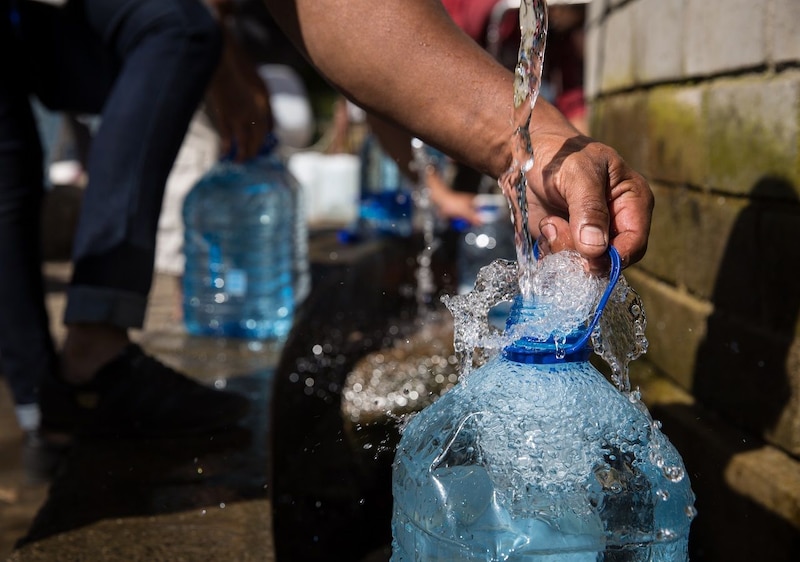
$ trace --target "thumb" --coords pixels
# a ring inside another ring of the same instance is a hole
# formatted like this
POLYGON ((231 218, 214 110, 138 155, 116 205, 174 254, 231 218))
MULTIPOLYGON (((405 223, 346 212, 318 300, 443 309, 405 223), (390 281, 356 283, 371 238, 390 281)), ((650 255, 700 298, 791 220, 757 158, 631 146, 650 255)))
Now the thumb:
POLYGON ((607 182, 606 178, 600 177, 584 177, 575 179, 565 197, 568 209, 569 224, 575 248, 580 254, 589 259, 601 256, 607 249, 609 242, 609 234, 610 214, 605 189, 607 182))

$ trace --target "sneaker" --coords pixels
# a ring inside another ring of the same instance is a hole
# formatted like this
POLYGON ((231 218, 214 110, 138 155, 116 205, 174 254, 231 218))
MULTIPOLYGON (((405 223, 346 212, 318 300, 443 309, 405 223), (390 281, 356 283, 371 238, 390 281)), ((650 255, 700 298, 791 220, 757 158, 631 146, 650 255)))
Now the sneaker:
POLYGON ((251 404, 247 398, 233 393, 213 389, 192 380, 145 354, 138 345, 130 344, 118 357, 101 368, 92 380, 82 385, 70 385, 54 377, 46 377, 40 389, 41 426, 44 432, 63 433, 92 436, 171 437, 230 428, 246 415, 251 404))

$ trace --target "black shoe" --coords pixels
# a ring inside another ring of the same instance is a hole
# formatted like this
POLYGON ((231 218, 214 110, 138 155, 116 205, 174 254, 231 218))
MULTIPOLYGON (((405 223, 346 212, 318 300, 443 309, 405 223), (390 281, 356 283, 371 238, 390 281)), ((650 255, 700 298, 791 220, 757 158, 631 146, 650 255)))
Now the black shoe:
POLYGON ((145 354, 139 346, 131 343, 118 357, 101 368, 92 380, 82 385, 71 385, 52 377, 45 377, 40 390, 40 407, 42 414, 42 431, 92 436, 169 437, 208 432, 232 427, 248 412, 250 405, 248 398, 229 392, 215 390, 192 380, 145 354))

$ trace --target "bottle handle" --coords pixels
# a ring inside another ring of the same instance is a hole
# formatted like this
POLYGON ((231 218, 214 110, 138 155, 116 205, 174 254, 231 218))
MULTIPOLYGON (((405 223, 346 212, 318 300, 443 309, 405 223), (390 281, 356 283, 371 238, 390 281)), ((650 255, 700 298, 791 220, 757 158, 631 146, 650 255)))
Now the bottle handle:
MULTIPOLYGON (((611 267, 609 273, 609 281, 607 286, 597 305, 592 318, 585 332, 574 342, 570 345, 564 348, 565 354, 570 354, 580 350, 584 347, 598 323, 608 301, 621 273, 621 259, 617 250, 611 245, 609 245, 608 252, 611 263, 611 267)), ((535 259, 539 260, 539 252, 538 241, 534 241, 533 251, 535 259)))

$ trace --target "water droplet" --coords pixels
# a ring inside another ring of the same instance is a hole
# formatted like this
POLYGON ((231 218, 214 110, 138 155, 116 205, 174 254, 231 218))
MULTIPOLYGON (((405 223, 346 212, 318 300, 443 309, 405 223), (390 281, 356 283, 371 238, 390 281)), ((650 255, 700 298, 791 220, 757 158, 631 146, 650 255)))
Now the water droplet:
POLYGON ((679 482, 683 479, 685 475, 685 471, 682 466, 675 465, 671 466, 664 466, 662 470, 667 479, 675 483, 679 482))
POLYGON ((661 529, 656 532, 656 541, 662 541, 666 542, 667 541, 673 540, 678 536, 673 530, 669 529, 661 529))

